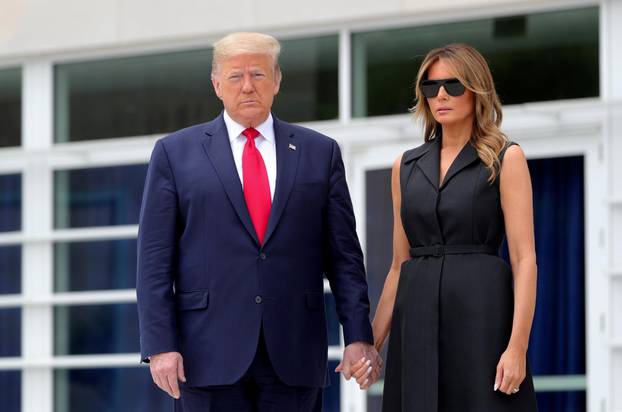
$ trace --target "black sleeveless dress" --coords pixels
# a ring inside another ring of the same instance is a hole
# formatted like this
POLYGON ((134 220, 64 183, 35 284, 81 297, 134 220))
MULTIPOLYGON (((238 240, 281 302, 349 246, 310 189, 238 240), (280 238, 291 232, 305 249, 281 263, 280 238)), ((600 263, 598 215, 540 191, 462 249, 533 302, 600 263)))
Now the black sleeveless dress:
MULTIPOLYGON (((488 183, 489 171, 479 158, 475 147, 467 143, 451 165, 441 186, 439 180, 441 137, 437 137, 414 149, 404 152, 401 163, 400 182, 402 195, 401 218, 411 249, 411 258, 402 265, 390 332, 383 398, 383 412, 531 412, 537 410, 534 388, 529 368, 517 394, 509 395, 493 390, 497 364, 509 341, 513 316, 513 281, 511 269, 497 254, 505 233, 497 178, 493 184, 488 183)), ((500 161, 508 147, 514 143, 510 142, 502 151, 500 161)))

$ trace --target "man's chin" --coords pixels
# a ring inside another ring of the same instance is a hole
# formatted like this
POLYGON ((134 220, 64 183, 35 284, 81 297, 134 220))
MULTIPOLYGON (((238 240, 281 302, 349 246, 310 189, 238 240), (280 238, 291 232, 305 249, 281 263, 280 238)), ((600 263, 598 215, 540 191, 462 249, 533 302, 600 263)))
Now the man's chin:
POLYGON ((259 108, 255 109, 249 110, 243 110, 239 112, 240 119, 244 122, 240 122, 247 126, 250 125, 254 127, 266 120, 268 116, 268 112, 264 111, 259 108))

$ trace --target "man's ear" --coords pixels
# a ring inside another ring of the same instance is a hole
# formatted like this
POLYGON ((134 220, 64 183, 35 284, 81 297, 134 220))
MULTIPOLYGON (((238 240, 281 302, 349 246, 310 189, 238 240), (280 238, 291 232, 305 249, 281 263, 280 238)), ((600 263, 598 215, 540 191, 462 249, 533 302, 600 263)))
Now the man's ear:
POLYGON ((275 96, 279 93, 280 89, 280 86, 282 78, 282 74, 280 70, 280 68, 275 74, 275 86, 273 90, 275 96))
POLYGON ((212 75, 211 77, 211 81, 215 92, 217 96, 217 97, 221 99, 220 82, 216 76, 212 75))

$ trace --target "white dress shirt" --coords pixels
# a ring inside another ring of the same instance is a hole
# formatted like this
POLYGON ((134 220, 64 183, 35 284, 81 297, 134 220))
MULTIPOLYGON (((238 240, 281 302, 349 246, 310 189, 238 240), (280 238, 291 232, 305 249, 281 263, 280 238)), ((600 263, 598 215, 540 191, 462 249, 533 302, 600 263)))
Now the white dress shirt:
MULTIPOLYGON (((275 138, 272 117, 270 113, 268 117, 263 123, 254 128, 261 134, 255 140, 255 144, 261 155, 265 164, 269 182, 271 197, 273 200, 276 182, 276 153, 275 138)), ((223 115, 228 134, 235 163, 242 185, 243 187, 243 171, 242 162, 243 152, 247 139, 242 133, 246 128, 233 120, 225 110, 223 115)))

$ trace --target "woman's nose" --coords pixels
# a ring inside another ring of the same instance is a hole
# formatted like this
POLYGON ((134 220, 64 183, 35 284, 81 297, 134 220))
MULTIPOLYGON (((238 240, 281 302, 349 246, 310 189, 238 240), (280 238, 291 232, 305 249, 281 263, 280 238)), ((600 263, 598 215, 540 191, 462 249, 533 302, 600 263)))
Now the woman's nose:
POLYGON ((442 84, 439 89, 439 91, 437 95, 438 98, 447 99, 448 95, 446 91, 444 86, 442 84))

